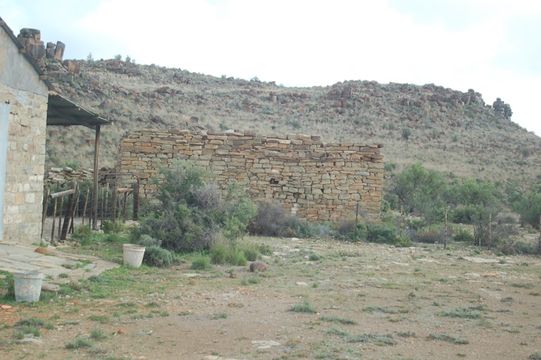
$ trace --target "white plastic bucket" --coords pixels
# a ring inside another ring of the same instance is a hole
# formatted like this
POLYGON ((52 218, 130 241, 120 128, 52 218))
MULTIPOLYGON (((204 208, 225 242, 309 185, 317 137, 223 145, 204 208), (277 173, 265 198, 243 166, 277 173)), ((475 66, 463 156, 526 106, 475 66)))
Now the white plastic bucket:
POLYGON ((43 277, 43 274, 36 271, 32 272, 20 273, 13 273, 14 279, 14 290, 15 294, 16 302, 35 302, 39 301, 40 297, 43 277))
POLYGON ((136 268, 140 267, 142 263, 145 251, 145 247, 140 246, 133 244, 123 244, 123 263, 128 266, 136 268))

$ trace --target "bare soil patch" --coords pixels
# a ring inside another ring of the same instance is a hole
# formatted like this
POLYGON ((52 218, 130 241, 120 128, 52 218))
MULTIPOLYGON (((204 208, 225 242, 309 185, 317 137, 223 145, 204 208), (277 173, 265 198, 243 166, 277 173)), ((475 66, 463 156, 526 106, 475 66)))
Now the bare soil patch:
POLYGON ((61 294, 33 306, 10 304, 16 309, 0 309, 0 319, 10 319, 0 325, 0 351, 2 359, 298 359, 526 359, 541 351, 541 258, 520 256, 502 257, 454 244, 448 251, 434 246, 401 248, 362 243, 352 244, 328 240, 300 240, 265 238, 249 238, 255 242, 264 242, 272 247, 274 254, 263 259, 269 266, 266 272, 250 273, 247 267, 214 266, 210 271, 194 272, 188 263, 168 269, 115 269, 63 290, 61 294), (22 331, 15 321, 40 318, 47 323, 39 328, 40 336, 16 335, 22 331))

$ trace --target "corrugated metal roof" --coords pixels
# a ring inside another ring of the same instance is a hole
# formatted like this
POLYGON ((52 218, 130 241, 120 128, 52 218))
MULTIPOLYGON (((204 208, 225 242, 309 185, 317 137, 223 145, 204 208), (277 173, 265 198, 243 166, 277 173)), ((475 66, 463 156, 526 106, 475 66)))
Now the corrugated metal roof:
POLYGON ((76 125, 85 126, 93 129, 98 125, 107 125, 111 123, 110 121, 103 118, 97 114, 78 105, 61 95, 54 92, 49 92, 47 118, 47 125, 68 126, 78 126, 76 125))

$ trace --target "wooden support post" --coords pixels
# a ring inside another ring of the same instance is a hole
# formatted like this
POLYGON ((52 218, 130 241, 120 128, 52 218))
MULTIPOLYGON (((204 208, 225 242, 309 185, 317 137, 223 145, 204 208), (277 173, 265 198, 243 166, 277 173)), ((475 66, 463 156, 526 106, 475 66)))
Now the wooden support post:
POLYGON ((54 202, 53 217, 52 222, 51 239, 51 243, 54 243, 55 224, 56 220, 57 204, 58 199, 56 198, 55 197, 54 202))
POLYGON ((139 198, 140 184, 138 176, 136 179, 136 182, 134 186, 134 191, 133 210, 133 220, 138 220, 139 204, 139 198))
POLYGON ((117 181, 116 174, 114 174, 113 177, 113 181, 111 193, 112 216, 112 222, 116 221, 117 215, 117 205, 118 201, 117 192, 117 181))
POLYGON ((61 240, 62 220, 63 211, 64 207, 64 197, 61 197, 60 200, 60 204, 58 226, 58 239, 61 240))
POLYGON ((72 218, 71 224, 68 232, 72 234, 74 233, 75 220, 78 216, 79 212, 79 209, 80 193, 78 184, 76 184, 76 194, 75 205, 73 208, 72 214, 71 218, 72 218))
POLYGON ((90 195, 90 189, 88 188, 86 192, 86 193, 83 210, 82 219, 82 223, 84 226, 85 222, 85 218, 87 214, 87 210, 88 202, 90 195))
POLYGON ((99 160, 98 162, 99 156, 100 130, 100 125, 96 125, 95 132, 95 146, 94 157, 93 188, 93 192, 92 215, 92 229, 98 230, 97 222, 98 212, 98 200, 99 196, 98 189, 98 182, 99 160))
POLYGON ((107 184, 104 190, 104 195, 103 212, 106 213, 109 207, 109 185, 107 184))
POLYGON ((123 212, 122 217, 125 222, 127 219, 127 200, 128 192, 126 192, 124 193, 123 202, 124 200, 123 207, 123 212))
POLYGON ((64 221, 61 232, 60 239, 61 240, 66 240, 69 230, 73 223, 74 214, 76 201, 77 188, 77 184, 74 184, 74 189, 73 187, 74 192, 70 195, 69 196, 68 208, 67 209, 64 217, 64 221))
POLYGON ((47 187, 45 194, 43 209, 42 214, 41 234, 40 237, 43 238, 43 236, 44 228, 47 216, 47 213, 49 201, 49 190, 47 187))

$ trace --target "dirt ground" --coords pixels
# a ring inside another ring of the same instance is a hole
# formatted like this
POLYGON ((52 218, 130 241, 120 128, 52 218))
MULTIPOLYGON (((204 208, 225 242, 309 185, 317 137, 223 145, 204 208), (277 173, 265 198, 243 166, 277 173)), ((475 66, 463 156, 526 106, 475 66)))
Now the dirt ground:
POLYGON ((273 254, 262 259, 270 265, 268 271, 254 275, 242 267, 215 266, 210 270, 197 272, 190 269, 190 262, 168 269, 115 269, 93 280, 98 285, 91 287, 72 285, 72 292, 66 292, 34 306, 13 304, 0 310, 0 359, 347 359, 541 359, 541 258, 521 256, 499 257, 489 252, 453 245, 447 250, 432 245, 404 248, 362 243, 352 244, 328 240, 307 240, 264 238, 248 238, 254 242, 263 242, 271 246, 273 254), (48 324, 39 328, 40 336, 17 336, 15 322, 26 319, 42 319, 48 324), (73 343, 77 339, 87 339, 86 343, 73 343))

